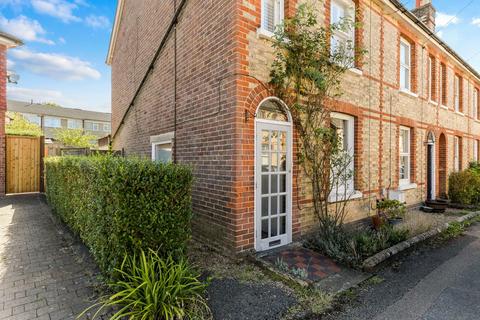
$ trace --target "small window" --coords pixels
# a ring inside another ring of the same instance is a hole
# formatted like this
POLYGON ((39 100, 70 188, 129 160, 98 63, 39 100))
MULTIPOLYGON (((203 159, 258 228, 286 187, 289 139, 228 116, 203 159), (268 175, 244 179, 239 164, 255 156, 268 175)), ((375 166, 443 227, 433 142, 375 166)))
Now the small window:
POLYGON ((474 140, 473 143, 473 161, 478 162, 479 160, 479 140, 474 140))
POLYGON ((100 131, 100 124, 95 122, 93 123, 92 124, 92 130, 95 131, 100 131))
POLYGON ((355 28, 350 26, 347 30, 343 30, 346 28, 341 28, 343 21, 355 22, 355 5, 353 1, 343 0, 331 0, 331 10, 330 23, 336 27, 331 37, 331 49, 332 57, 337 52, 343 52, 347 53, 350 57, 354 57, 355 33, 355 28))
POLYGON ((406 40, 402 38, 400 45, 400 85, 401 89, 411 91, 411 44, 406 40))
POLYGON ((459 171, 461 170, 461 147, 462 149, 461 142, 461 137, 459 137, 455 136, 454 139, 454 171, 458 172, 459 171))
POLYGON ((111 131, 111 127, 110 124, 105 123, 104 125, 103 123, 103 131, 105 132, 109 132, 111 131))
POLYGON ((171 142, 167 142, 165 143, 154 143, 152 146, 152 160, 157 161, 164 162, 162 163, 167 163, 172 161, 172 146, 171 142))
POLYGON ((68 129, 81 129, 82 127, 82 120, 72 119, 67 119, 67 125, 68 129))
POLYGON ((266 31, 270 33, 274 33, 277 25, 282 24, 284 17, 284 0, 262 0, 261 28, 266 31))
POLYGON ((61 126, 61 120, 60 118, 50 117, 45 117, 44 120, 44 125, 45 127, 56 128, 60 128, 61 126))
POLYGON ((410 179, 411 157, 411 129, 407 127, 400 127, 400 134, 399 145, 400 157, 399 161, 400 165, 400 184, 403 185, 410 184, 410 179))

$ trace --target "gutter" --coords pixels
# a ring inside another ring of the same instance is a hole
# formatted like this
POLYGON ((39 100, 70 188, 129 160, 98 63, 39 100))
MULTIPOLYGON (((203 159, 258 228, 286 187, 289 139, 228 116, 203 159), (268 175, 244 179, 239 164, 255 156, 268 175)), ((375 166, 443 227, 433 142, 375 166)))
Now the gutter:
POLYGON ((453 56, 466 68, 472 73, 480 80, 480 73, 477 72, 475 68, 474 68, 458 54, 452 48, 436 35, 436 33, 431 30, 417 17, 401 3, 397 0, 389 0, 397 9, 408 17, 413 22, 425 32, 427 33, 429 37, 436 41, 439 44, 449 53, 453 56))

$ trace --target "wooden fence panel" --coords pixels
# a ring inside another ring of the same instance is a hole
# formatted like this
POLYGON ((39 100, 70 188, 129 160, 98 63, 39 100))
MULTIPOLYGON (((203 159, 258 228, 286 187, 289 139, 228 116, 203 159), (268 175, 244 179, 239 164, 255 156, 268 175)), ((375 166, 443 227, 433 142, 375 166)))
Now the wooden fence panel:
POLYGON ((16 193, 37 192, 41 191, 41 183, 42 150, 41 151, 43 137, 7 136, 6 143, 6 187, 7 193, 16 193))

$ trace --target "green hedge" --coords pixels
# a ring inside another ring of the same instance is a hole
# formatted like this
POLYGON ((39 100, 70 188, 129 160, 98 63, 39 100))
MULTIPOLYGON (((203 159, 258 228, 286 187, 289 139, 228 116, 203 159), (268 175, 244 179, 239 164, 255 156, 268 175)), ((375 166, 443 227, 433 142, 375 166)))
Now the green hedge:
POLYGON ((110 156, 95 156, 91 157, 59 157, 46 159, 46 188, 48 201, 56 214, 77 233, 90 249, 102 270, 109 274, 121 263, 126 253, 133 253, 141 249, 146 250, 150 248, 158 251, 160 256, 183 253, 191 233, 190 224, 192 215, 191 204, 191 189, 193 178, 190 168, 180 165, 156 163, 149 160, 137 158, 125 158, 110 156))
POLYGON ((463 171, 451 173, 449 177, 449 188, 448 195, 451 201, 454 203, 465 205, 474 205, 480 203, 480 175, 476 169, 471 168, 463 171))

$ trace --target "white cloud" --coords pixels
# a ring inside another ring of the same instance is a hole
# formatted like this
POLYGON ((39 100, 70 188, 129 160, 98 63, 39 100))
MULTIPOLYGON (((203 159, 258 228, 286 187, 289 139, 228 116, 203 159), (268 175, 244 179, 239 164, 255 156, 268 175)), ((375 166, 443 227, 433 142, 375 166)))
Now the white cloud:
POLYGON ((480 28, 480 18, 473 18, 471 23, 473 24, 471 25, 479 26, 480 28))
POLYGON ((35 52, 21 48, 12 50, 9 53, 11 58, 22 68, 36 74, 49 77, 60 80, 74 80, 95 79, 99 79, 101 76, 100 72, 93 68, 89 62, 82 60, 78 58, 60 54, 35 52))
POLYGON ((437 32, 437 36, 440 38, 443 38, 444 32, 443 34, 443 30, 437 32))
POLYGON ((46 102, 63 100, 63 95, 60 91, 39 89, 23 88, 15 86, 7 86, 7 97, 8 99, 24 101, 30 101, 32 100, 36 102, 46 102))
POLYGON ((58 39, 59 43, 64 44, 66 43, 66 40, 62 37, 61 37, 58 39))
POLYGON ((0 15, 0 29, 12 34, 25 41, 34 41, 52 45, 55 43, 51 40, 47 39, 43 37, 46 33, 46 32, 37 20, 31 20, 25 16, 21 15, 16 18, 10 20, 0 15))
POLYGON ((78 16, 74 15, 73 11, 78 8, 78 5, 64 0, 32 0, 31 3, 34 9, 39 13, 45 14, 57 18, 66 23, 73 22, 77 22, 82 20, 78 16))
POLYGON ((104 16, 100 16, 90 15, 89 16, 85 18, 85 23, 89 26, 93 28, 107 28, 110 26, 110 22, 108 18, 104 16))
POLYGON ((436 26, 439 27, 445 27, 448 25, 452 24, 456 24, 460 23, 460 19, 458 17, 444 13, 440 12, 437 12, 436 17, 436 26))
POLYGON ((11 69, 15 66, 15 62, 9 59, 7 59, 7 69, 11 69))

